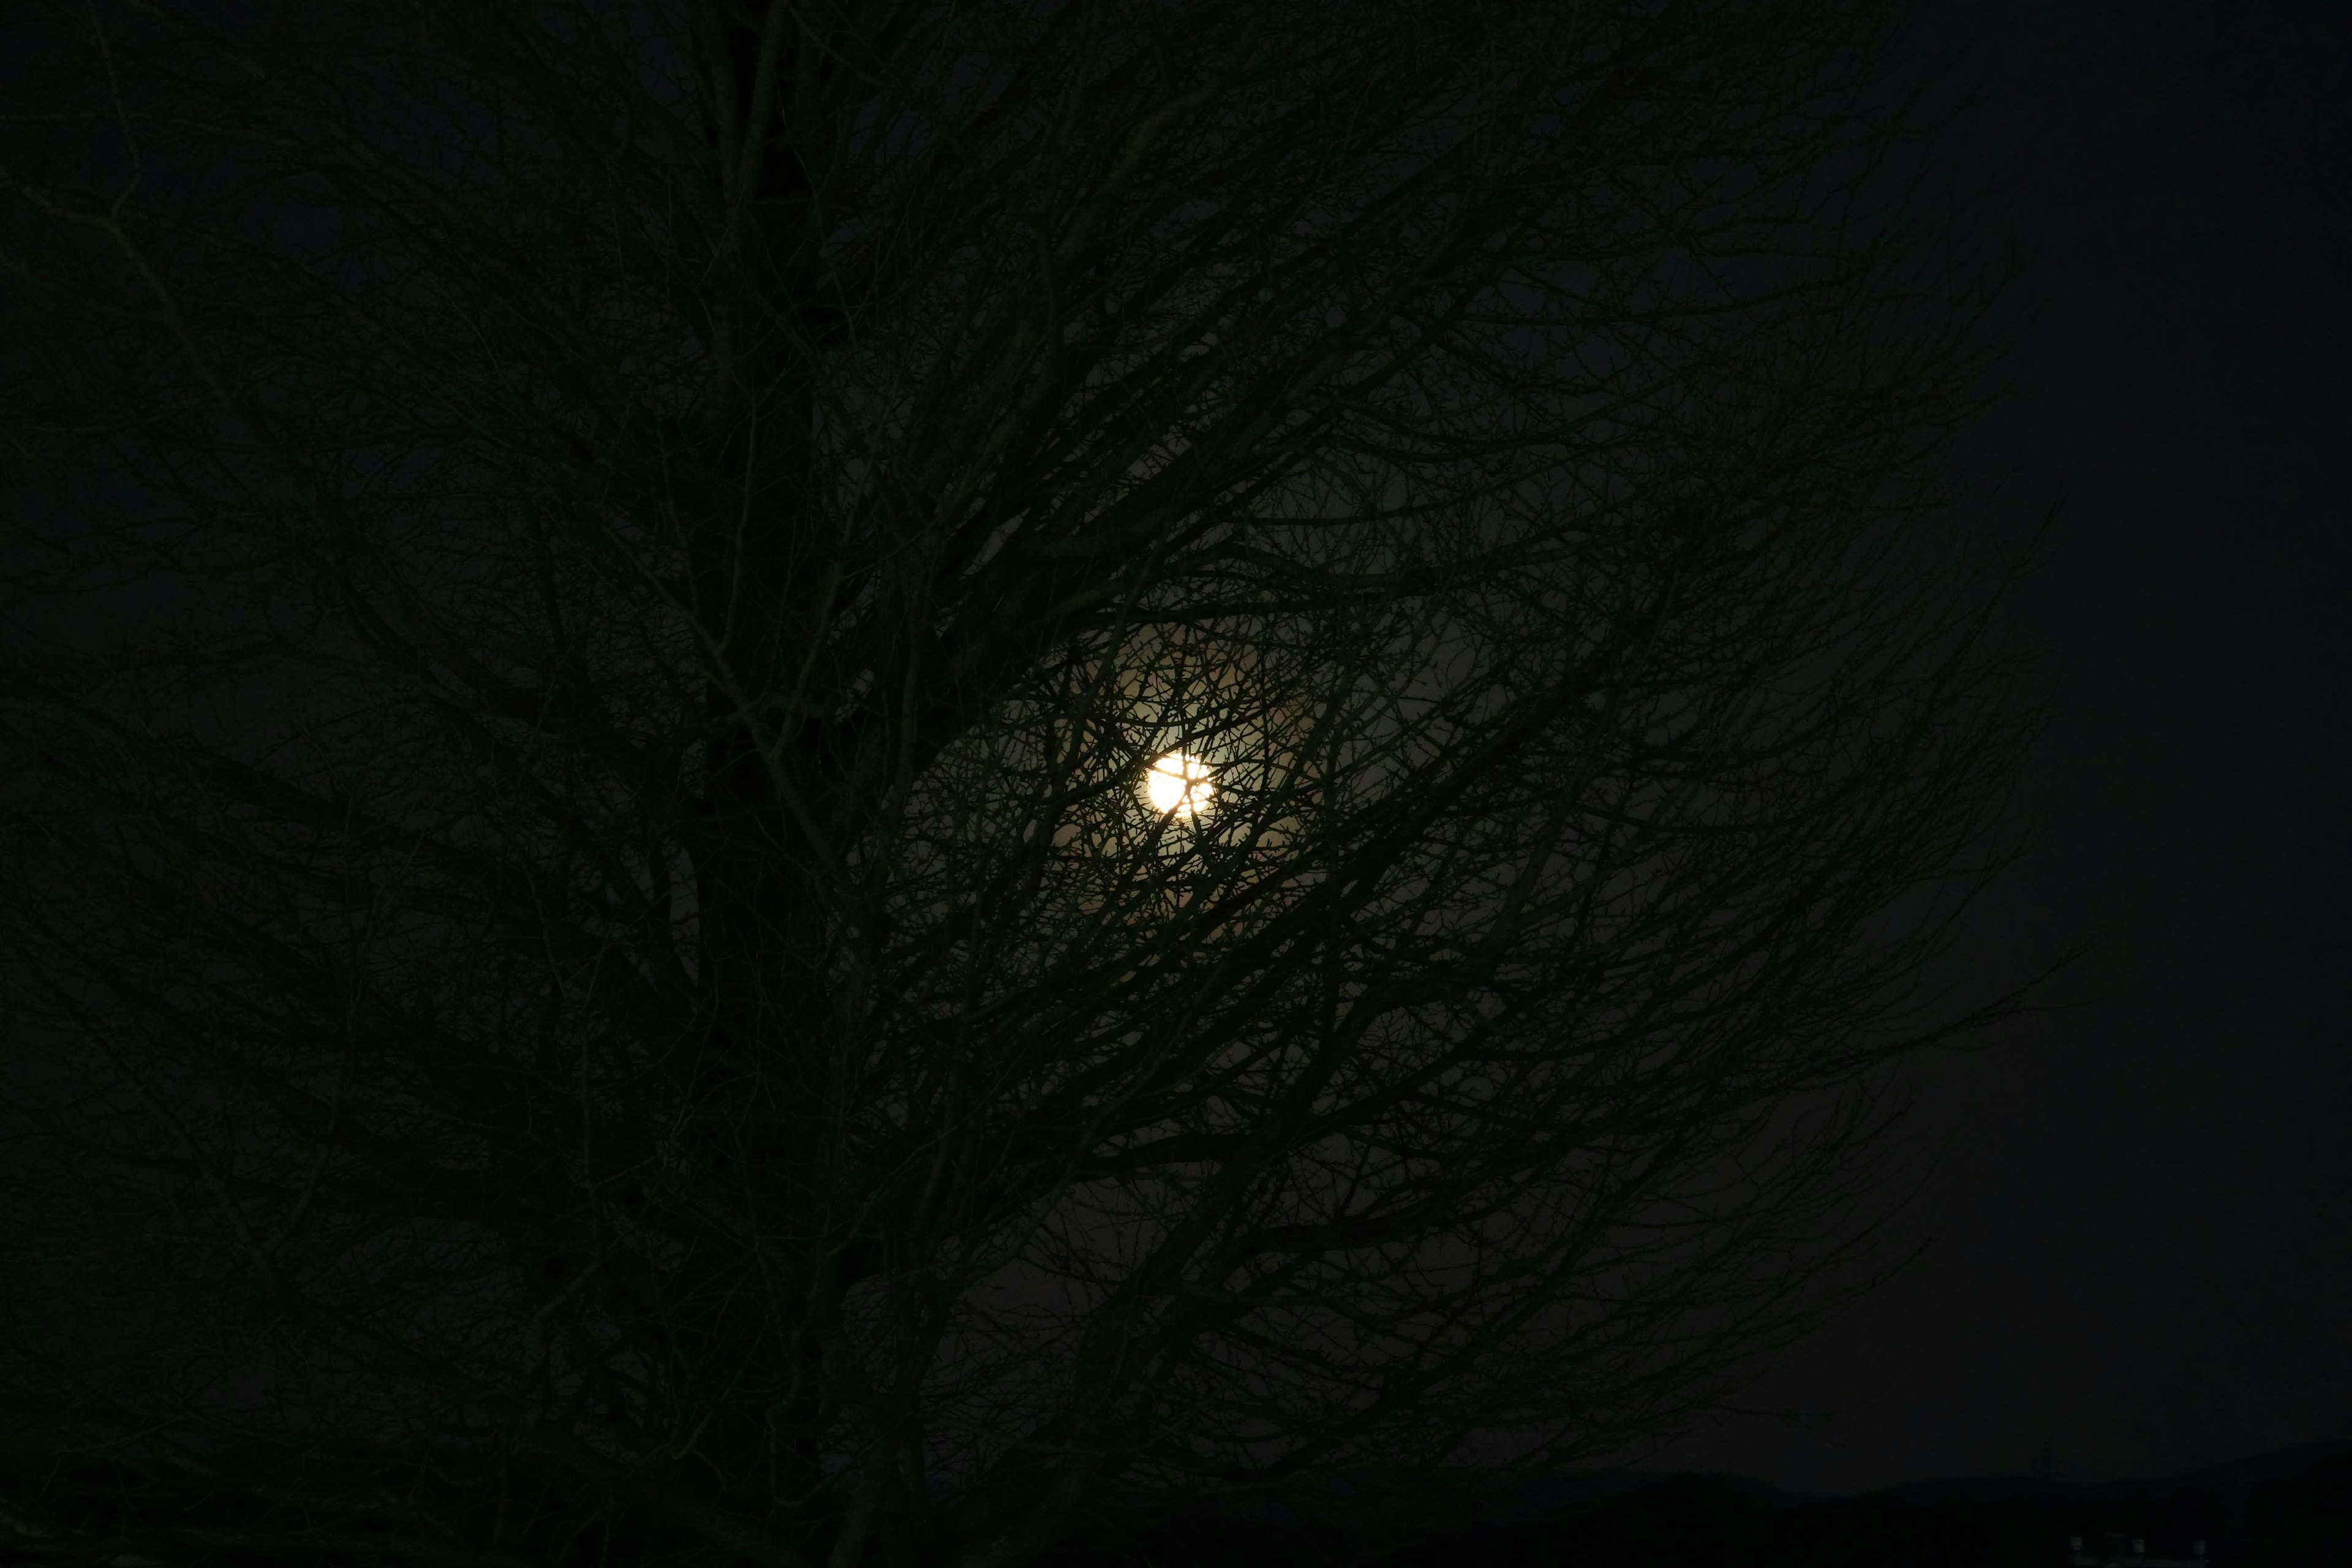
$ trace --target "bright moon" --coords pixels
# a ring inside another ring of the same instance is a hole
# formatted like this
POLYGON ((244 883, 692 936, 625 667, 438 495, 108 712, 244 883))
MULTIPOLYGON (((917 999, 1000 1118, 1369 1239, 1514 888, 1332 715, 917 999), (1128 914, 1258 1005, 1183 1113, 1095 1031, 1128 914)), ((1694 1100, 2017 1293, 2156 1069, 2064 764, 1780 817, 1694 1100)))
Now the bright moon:
POLYGON ((1206 807, 1213 792, 1208 764, 1181 751, 1165 754, 1153 763, 1144 783, 1148 799, 1156 811, 1192 816, 1206 807))

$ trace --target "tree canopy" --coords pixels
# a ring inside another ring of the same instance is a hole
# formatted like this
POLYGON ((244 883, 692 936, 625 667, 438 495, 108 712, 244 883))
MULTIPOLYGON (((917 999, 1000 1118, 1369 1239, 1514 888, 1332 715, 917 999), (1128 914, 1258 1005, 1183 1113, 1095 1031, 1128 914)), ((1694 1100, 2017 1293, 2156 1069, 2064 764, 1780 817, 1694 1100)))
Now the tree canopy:
POLYGON ((1926 984, 1954 920, 2007 850, 2001 811, 2039 717, 2032 668, 1996 635, 2008 561, 1953 502, 1945 450, 1983 387, 1979 297, 1937 267, 1886 181, 1906 122, 1880 89, 1895 10, 1866 0, 386 0, 381 4, 15 5, 0 134, 8 615, 0 694, 8 1296, 0 1398, 16 1447, 79 1458, 7 1491, 0 1540, 57 1560, 1011 1565, 1072 1527, 1181 1496, 1289 1495, 1356 1465, 1557 1464, 1611 1452, 1715 1400, 1843 1287, 1868 1219, 1851 1202, 1885 1111, 1874 1068, 2004 1016, 2022 992, 1956 1001, 1926 984))

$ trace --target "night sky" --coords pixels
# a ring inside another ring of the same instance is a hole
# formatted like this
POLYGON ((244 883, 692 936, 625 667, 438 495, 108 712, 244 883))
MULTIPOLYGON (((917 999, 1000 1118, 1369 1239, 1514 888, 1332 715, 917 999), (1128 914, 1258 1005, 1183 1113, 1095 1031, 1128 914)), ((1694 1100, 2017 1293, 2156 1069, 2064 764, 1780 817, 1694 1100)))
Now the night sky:
POLYGON ((1950 37, 1971 37, 1980 93, 1947 149, 1954 182, 1984 196, 1971 244, 2014 249, 2021 272, 2008 312, 2025 389, 1971 436, 1966 458, 2010 528, 2062 501, 2052 558, 2019 605, 2030 632, 2049 645, 2063 685, 2029 793, 2046 816, 2038 847, 1985 910, 1974 962, 1990 985, 2011 960, 2104 930, 2106 937, 2056 993, 2084 1005, 2009 1027, 1981 1050, 1918 1064, 1918 1102, 1895 1173, 1924 1176, 1913 1233, 1944 1221, 1940 1240, 1910 1271, 1833 1320, 1742 1401, 1755 1411, 1639 1459, 1647 1468, 1733 1470, 1800 1491, 1850 1491, 1923 1478, 2040 1471, 2071 1481, 2153 1475, 2352 1433, 2352 843, 2345 781, 2352 765, 2352 0, 1933 0, 1950 37))
POLYGON ((1980 242, 2015 245, 2021 395, 1977 433, 1969 458, 2012 522, 2063 497, 2053 556, 2022 605, 2064 682, 2032 790, 2047 818, 2040 847, 1988 912, 1987 952, 2111 931, 2063 992, 2089 1005, 2006 1030, 1988 1050, 1922 1065, 1909 1169, 1930 1173, 1917 1216, 1947 1223, 1939 1244, 1906 1276, 1838 1318, 1744 1401, 1759 1412, 1651 1458, 1648 1466, 1737 1470, 1800 1490, 1846 1491, 1926 1477, 2039 1471, 2076 1481, 2156 1475, 2305 1441, 2352 1437, 2352 829, 2347 829, 2352 417, 2352 5, 2318 0, 1938 0, 1956 37, 1979 23, 1979 95, 1947 153, 1958 182, 1988 193, 1980 242))

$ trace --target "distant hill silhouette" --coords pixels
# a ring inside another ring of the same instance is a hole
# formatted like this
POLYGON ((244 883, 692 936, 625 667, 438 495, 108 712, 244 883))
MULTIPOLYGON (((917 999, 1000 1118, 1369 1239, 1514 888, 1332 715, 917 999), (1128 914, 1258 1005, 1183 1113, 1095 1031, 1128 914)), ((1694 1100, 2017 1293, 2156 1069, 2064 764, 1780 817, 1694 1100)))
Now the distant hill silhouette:
MULTIPOLYGON (((2152 1554, 2184 1554, 2195 1540, 2209 1542, 2210 1568, 2352 1568, 2352 1439, 2284 1449, 2168 1477, 2094 1485, 2066 1485, 2034 1477, 1992 1476, 1921 1481, 1856 1497, 1806 1497, 1738 1476, 1599 1471, 1543 1475, 1508 1485, 1478 1471, 1455 1471, 1412 1485, 1368 1472, 1332 1484, 1314 1519, 1270 1507, 1190 1511, 1135 1540, 1074 1537, 1051 1552, 1042 1568, 2068 1568, 2068 1536, 2145 1538, 2152 1554), (1444 1506, 1454 1521, 1442 1529, 1407 1529, 1444 1506)), ((70 1528, 129 1541, 143 1529, 236 1526, 241 1505, 180 1490, 118 1466, 53 1456, 0 1456, 0 1514, 37 1500, 37 1515, 70 1528)), ((270 1553, 267 1562, 296 1568, 376 1568, 389 1560, 365 1551, 270 1553)), ((19 1551, 0 1539, 0 1563, 56 1560, 71 1553, 19 1551)))
POLYGON ((1481 1485, 1474 1472, 1439 1479, 1467 1499, 1448 1528, 1411 1532, 1386 1520, 1411 1500, 1372 1477, 1336 1491, 1318 1521, 1274 1510, 1194 1511, 1136 1541, 1076 1538, 1054 1553, 1049 1568, 2061 1568, 2069 1562, 2068 1537, 2117 1533, 2147 1540, 2150 1552, 2186 1555, 2194 1542, 2205 1541, 2212 1568, 2352 1568, 2352 1440, 2287 1448, 2168 1477, 2077 1486, 2032 1477, 1992 1476, 1923 1481, 1853 1497, 1800 1497, 1738 1476, 1596 1471, 1538 1477, 1508 1489, 1481 1485))

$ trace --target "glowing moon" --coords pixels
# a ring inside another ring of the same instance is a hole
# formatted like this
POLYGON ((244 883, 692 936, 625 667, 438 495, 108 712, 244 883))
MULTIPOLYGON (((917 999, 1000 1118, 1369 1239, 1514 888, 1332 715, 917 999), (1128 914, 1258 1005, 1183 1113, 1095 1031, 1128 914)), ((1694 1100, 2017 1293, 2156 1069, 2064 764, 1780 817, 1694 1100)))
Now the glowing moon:
POLYGON ((1145 794, 1154 810, 1188 817, 1206 808, 1214 791, 1207 763, 1181 751, 1165 754, 1154 762, 1145 778, 1145 794))

